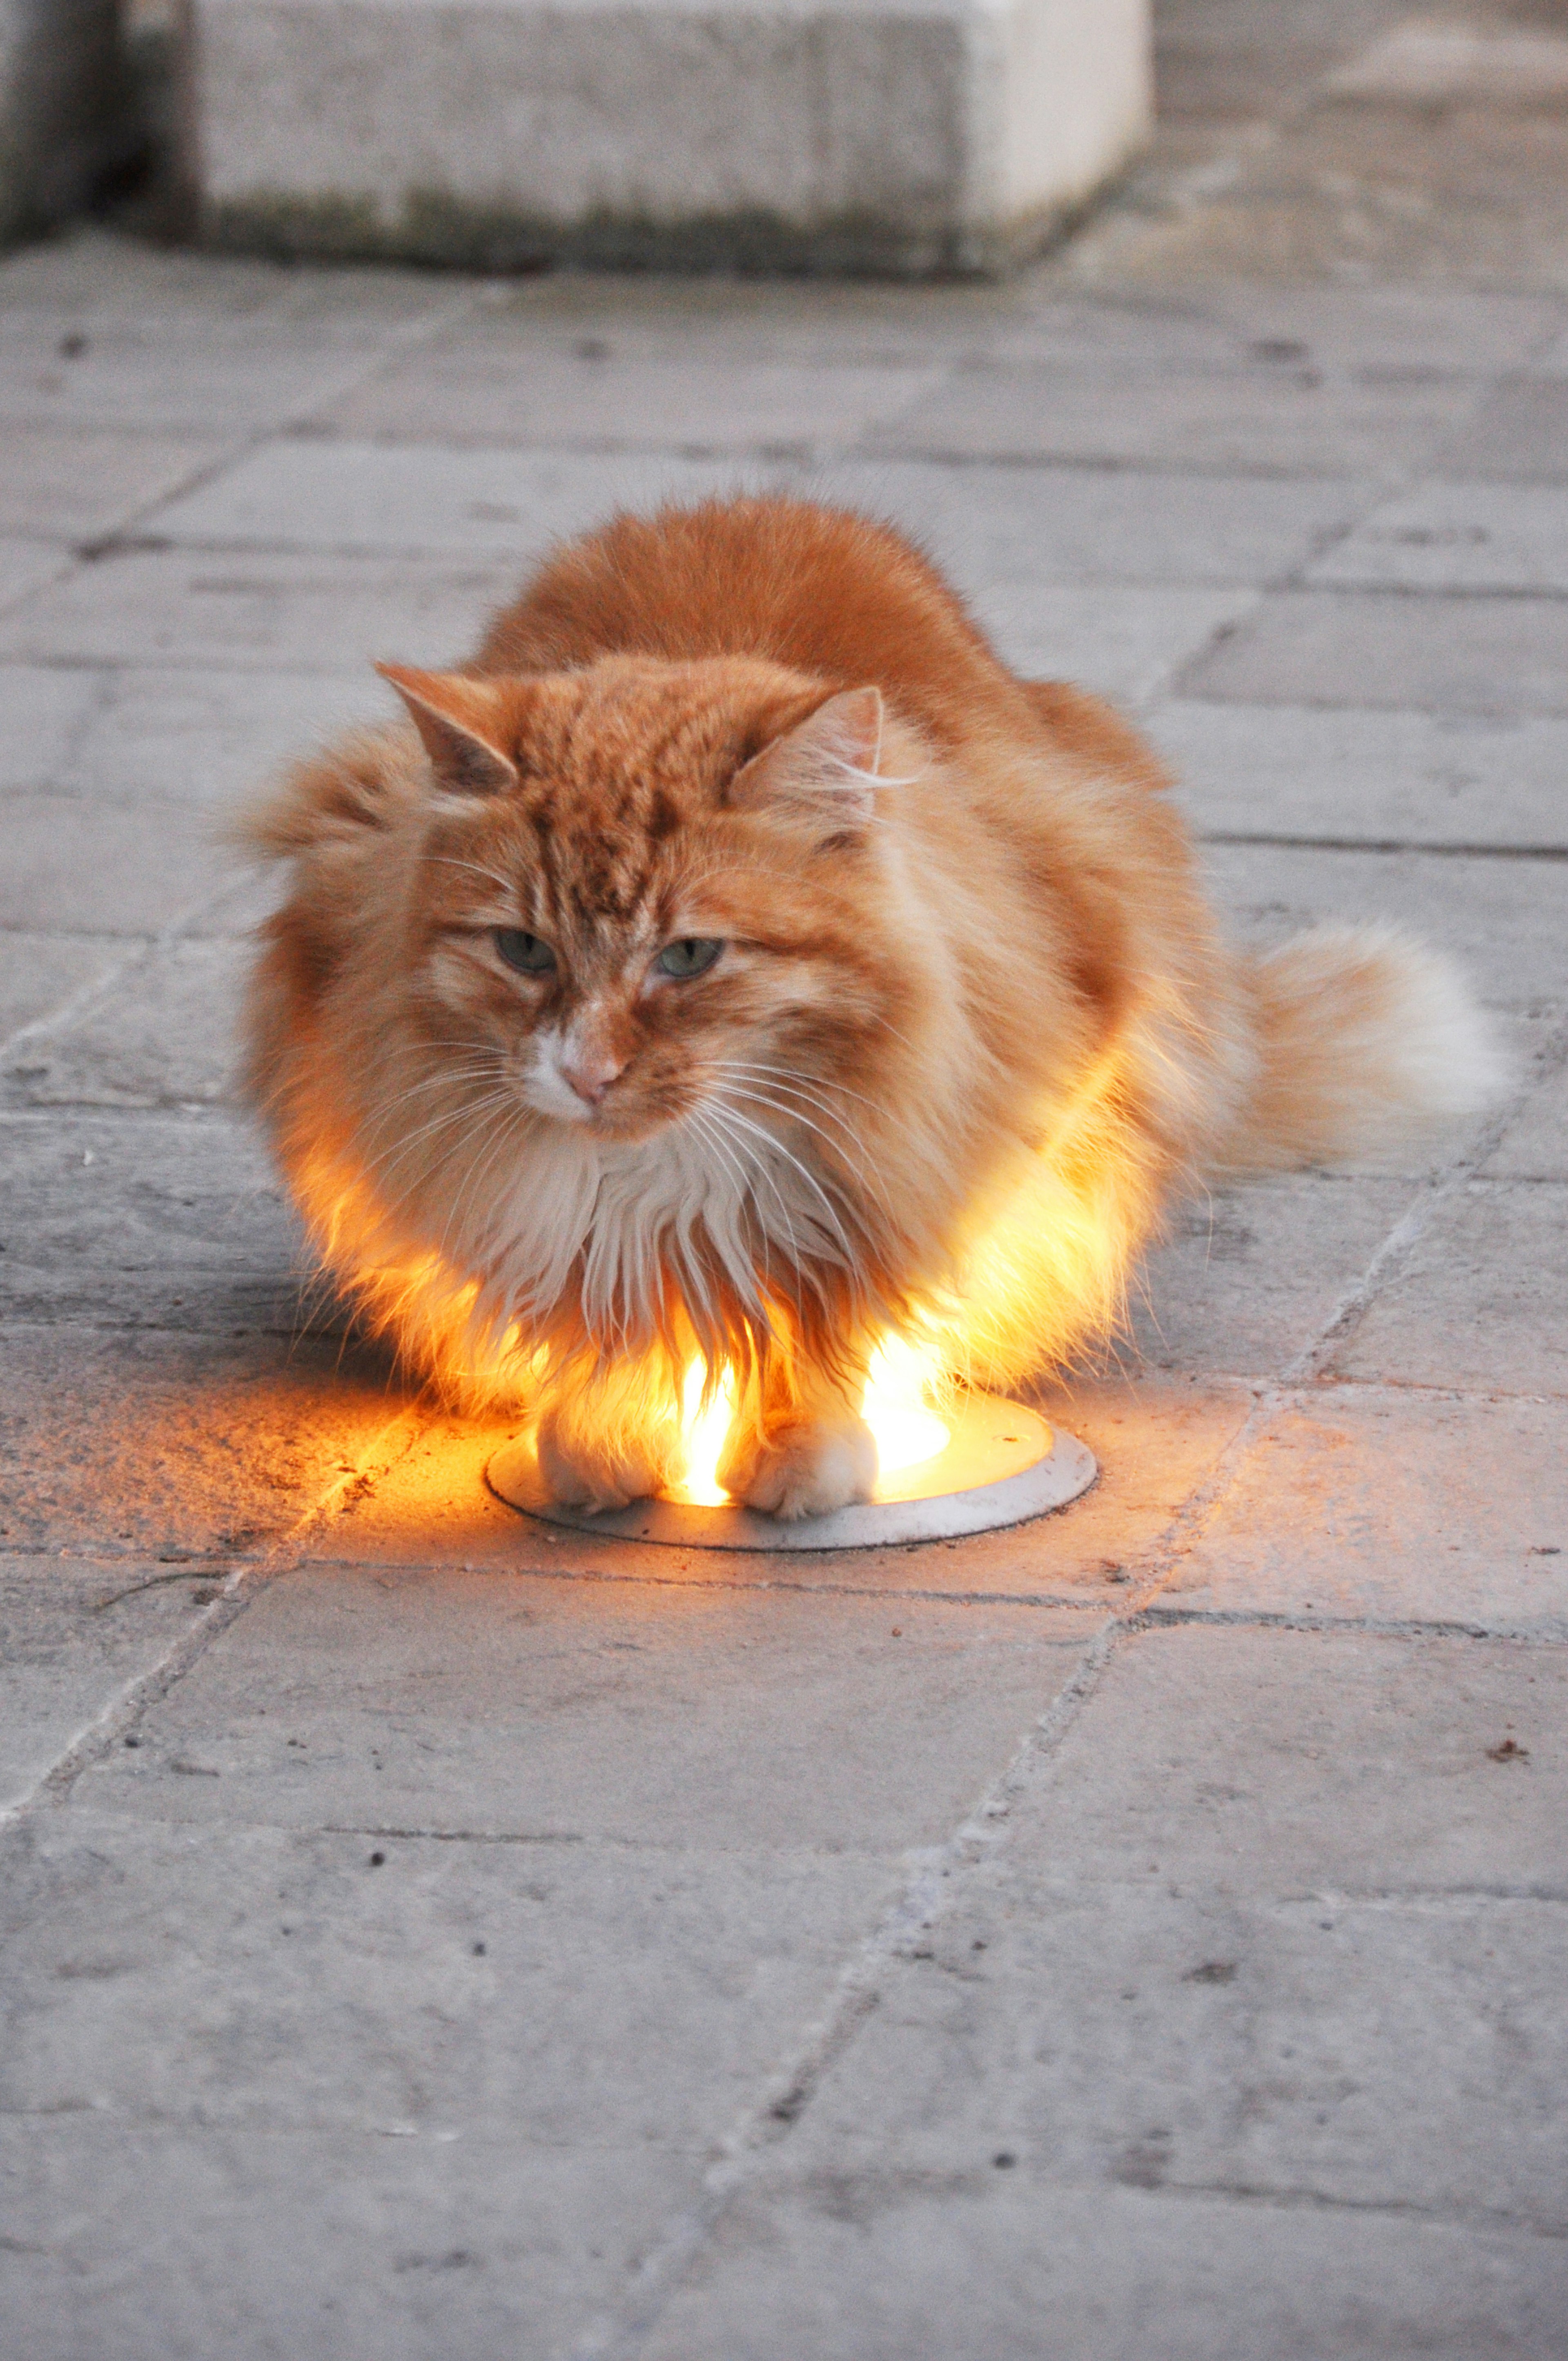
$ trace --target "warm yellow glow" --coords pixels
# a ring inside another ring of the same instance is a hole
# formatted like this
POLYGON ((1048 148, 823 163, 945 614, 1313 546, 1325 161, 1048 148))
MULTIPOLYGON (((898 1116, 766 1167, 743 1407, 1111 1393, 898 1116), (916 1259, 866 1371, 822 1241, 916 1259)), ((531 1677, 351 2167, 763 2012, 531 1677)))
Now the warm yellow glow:
MULTIPOLYGON (((935 1350, 926 1351, 902 1339, 890 1337, 873 1355, 861 1408, 877 1443, 879 1475, 885 1476, 924 1463, 947 1448, 950 1430, 930 1406, 930 1394, 939 1373, 935 1350)), ((718 1464, 734 1412, 733 1383, 728 1372, 706 1409, 701 1405, 706 1369, 700 1360, 688 1367, 683 1386, 683 1424, 687 1443, 685 1477, 671 1489, 682 1499, 701 1505, 725 1505, 729 1498, 717 1480, 718 1464)))
POLYGON ((923 1348, 896 1336, 885 1339, 872 1356, 863 1403, 863 1414, 877 1442, 879 1473, 883 1477, 923 1463, 947 1448, 950 1429, 929 1405, 941 1371, 935 1348, 923 1348))
POLYGON ((683 1388, 683 1422, 686 1438, 686 1466, 684 1479, 675 1488, 682 1499, 701 1505, 723 1505, 729 1498, 716 1479, 718 1459, 734 1412, 733 1378, 727 1372, 718 1391, 705 1411, 700 1405, 706 1369, 700 1361, 694 1361, 687 1369, 683 1388))
MULTIPOLYGON (((1106 1051, 1033 1148, 998 1174, 959 1239, 945 1279, 908 1316, 916 1340, 890 1337, 875 1350, 862 1401, 883 1479, 934 1461, 951 1440, 940 1411, 953 1387, 1005 1394, 1032 1370, 1069 1362, 1090 1338, 1114 1334, 1124 1314, 1127 1273, 1148 1233, 1176 1148, 1197 1120, 1177 1092, 1181 1061, 1160 1049, 1168 1012, 1150 1008, 1138 1033, 1106 1051)), ((391 1337, 407 1367, 433 1376, 444 1395, 474 1411, 572 1412, 571 1447, 593 1450, 601 1433, 618 1445, 652 1427, 657 1460, 663 1464, 670 1429, 668 1342, 644 1339, 620 1377, 615 1364, 595 1367, 587 1340, 569 1330, 563 1369, 553 1371, 551 1344, 486 1317, 479 1283, 430 1248, 413 1249, 344 1143, 327 1140, 295 1158, 294 1181, 325 1266, 348 1284, 368 1325, 391 1337)), ((706 1371, 699 1360, 686 1369, 679 1402, 686 1472, 669 1495, 698 1506, 726 1505, 717 1471, 735 1413, 735 1388, 727 1376, 703 1407, 706 1371)))

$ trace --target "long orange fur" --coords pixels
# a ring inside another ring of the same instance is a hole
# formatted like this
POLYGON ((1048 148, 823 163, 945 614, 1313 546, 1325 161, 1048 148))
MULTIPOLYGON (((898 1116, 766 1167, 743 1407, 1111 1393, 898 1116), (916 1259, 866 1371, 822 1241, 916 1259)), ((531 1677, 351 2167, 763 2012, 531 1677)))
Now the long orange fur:
POLYGON ((561 1498, 607 1507, 657 1487, 677 1464, 681 1375, 695 1356, 733 1375, 740 1406, 721 1473, 736 1495, 788 1516, 862 1497, 874 1474, 858 1395, 879 1336, 918 1334, 956 1377, 1003 1388, 1116 1326, 1130 1268, 1169 1194, 1199 1175, 1332 1159, 1477 1103, 1492 1080, 1486 1040, 1461 987, 1432 955, 1385 931, 1323 930, 1260 960, 1222 943, 1158 762, 1124 721, 1080 691, 1013 677, 934 569, 892 530, 831 508, 766 497, 622 518, 556 553, 457 674, 387 670, 409 717, 302 767, 253 817, 250 841, 293 864, 288 897, 269 925, 247 1013, 251 1086, 323 1262, 411 1361, 460 1394, 537 1397, 542 1465, 561 1498), (670 942, 723 943, 707 972, 670 979, 655 963, 670 942), (497 948, 530 936, 554 955, 548 973, 519 973, 497 948))

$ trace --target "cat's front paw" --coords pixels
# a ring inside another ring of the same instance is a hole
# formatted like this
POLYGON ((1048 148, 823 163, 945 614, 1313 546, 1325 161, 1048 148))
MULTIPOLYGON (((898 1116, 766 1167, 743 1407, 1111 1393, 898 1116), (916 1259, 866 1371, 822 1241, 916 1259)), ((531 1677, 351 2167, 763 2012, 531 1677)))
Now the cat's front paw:
POLYGON ((569 1431, 562 1418, 546 1413, 536 1434, 540 1474, 555 1503, 598 1513, 621 1509, 657 1491, 672 1476, 673 1444, 668 1437, 592 1437, 569 1431))
POLYGON ((734 1437, 718 1473, 720 1484, 744 1505, 786 1521, 826 1514, 871 1497, 877 1477, 877 1450, 871 1430, 861 1419, 800 1421, 762 1435, 734 1437))

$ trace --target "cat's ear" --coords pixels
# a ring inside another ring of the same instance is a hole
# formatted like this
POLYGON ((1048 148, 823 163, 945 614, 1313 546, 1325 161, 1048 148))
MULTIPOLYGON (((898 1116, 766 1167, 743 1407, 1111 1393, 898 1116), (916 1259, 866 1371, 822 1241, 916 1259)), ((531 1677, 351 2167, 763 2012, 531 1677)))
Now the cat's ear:
POLYGON ((455 675, 434 674, 400 665, 378 664, 374 669, 399 693, 422 741, 439 784, 450 792, 466 796, 488 796, 517 786, 518 771, 499 742, 502 730, 500 693, 493 683, 455 675))
POLYGON ((873 817, 876 777, 883 728, 883 700, 876 686, 864 686, 835 695, 746 764, 734 780, 730 801, 740 808, 782 810, 822 827, 826 836, 860 834, 873 817))

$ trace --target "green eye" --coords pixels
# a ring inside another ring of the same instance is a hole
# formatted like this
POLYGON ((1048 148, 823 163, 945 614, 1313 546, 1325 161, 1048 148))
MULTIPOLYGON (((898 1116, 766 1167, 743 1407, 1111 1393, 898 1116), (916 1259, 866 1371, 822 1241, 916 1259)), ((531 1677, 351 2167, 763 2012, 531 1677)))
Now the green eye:
POLYGON ((496 947, 503 961, 515 970, 525 974, 540 975, 553 972, 556 964, 555 956, 550 945, 533 934, 525 931, 502 928, 495 931, 496 947))
POLYGON ((725 947, 723 940, 712 939, 689 938, 677 939, 666 945, 659 954, 654 964, 660 973, 677 979, 684 980, 699 975, 714 965, 725 947))

